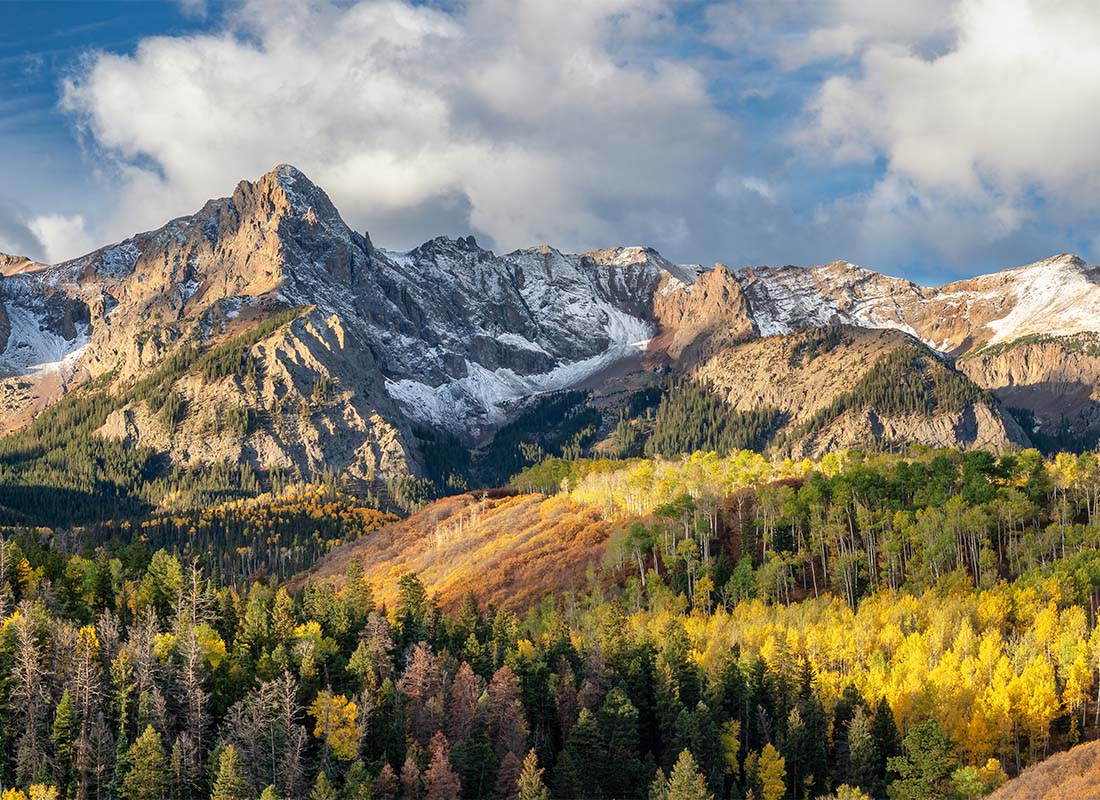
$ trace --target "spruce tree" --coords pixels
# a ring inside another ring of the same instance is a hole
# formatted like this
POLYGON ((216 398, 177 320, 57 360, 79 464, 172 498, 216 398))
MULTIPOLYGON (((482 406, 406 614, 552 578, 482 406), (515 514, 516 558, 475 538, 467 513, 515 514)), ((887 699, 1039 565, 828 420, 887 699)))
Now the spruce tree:
POLYGON ((857 707, 848 727, 847 739, 849 759, 848 780, 849 784, 875 796, 883 796, 885 788, 879 749, 874 739, 871 720, 862 707, 857 707))
POLYGON ((662 770, 658 770, 656 777, 650 788, 649 796, 650 800, 714 800, 714 795, 709 789, 705 779, 689 749, 684 749, 679 755, 670 775, 666 778, 662 770))
POLYGON ((227 745, 219 756, 217 772, 210 800, 247 800, 252 795, 247 782, 241 772, 237 751, 233 745, 227 745))
POLYGON ((952 774, 958 764, 954 744, 934 719, 914 727, 908 732, 903 742, 906 756, 890 758, 889 767, 900 775, 889 787, 890 800, 933 800, 953 794, 952 774))
POLYGON ((899 734, 893 712, 884 695, 876 706, 871 725, 871 736, 877 750, 878 761, 877 772, 882 782, 881 786, 877 786, 871 793, 876 796, 885 793, 886 786, 892 781, 896 774, 890 764, 890 759, 900 756, 902 752, 901 738, 899 734))
POLYGON ((129 768, 120 788, 120 794, 123 800, 161 800, 167 795, 168 783, 167 760, 160 735, 150 724, 128 750, 126 758, 129 768))
POLYGON ((640 757, 638 733, 639 717, 638 712, 623 689, 617 687, 609 692, 600 710, 599 725, 604 740, 605 764, 606 768, 601 782, 606 793, 612 797, 628 796, 643 774, 640 757))
POLYGON ((518 800, 549 800, 551 794, 542 779, 544 770, 538 766, 538 760, 534 749, 531 749, 523 760, 522 769, 516 782, 518 790, 518 800))
POLYGON ((497 773, 497 777, 493 793, 494 800, 518 800, 519 794, 517 783, 521 772, 521 765, 515 754, 508 752, 503 760, 497 773))
POLYGON ((386 762, 374 781, 371 796, 372 800, 396 800, 398 793, 399 784, 397 775, 390 764, 386 762))
POLYGON ((316 778, 314 785, 309 795, 309 800, 337 800, 338 795, 326 772, 321 771, 316 778))
POLYGON ((66 687, 55 711, 51 740, 54 746, 55 778, 61 794, 67 794, 74 772, 73 745, 77 729, 77 720, 68 689, 66 687))
POLYGON ((555 789, 564 797, 585 797, 595 799, 604 796, 600 783, 600 779, 605 767, 606 758, 601 737, 591 712, 585 707, 581 712, 557 764, 555 789))

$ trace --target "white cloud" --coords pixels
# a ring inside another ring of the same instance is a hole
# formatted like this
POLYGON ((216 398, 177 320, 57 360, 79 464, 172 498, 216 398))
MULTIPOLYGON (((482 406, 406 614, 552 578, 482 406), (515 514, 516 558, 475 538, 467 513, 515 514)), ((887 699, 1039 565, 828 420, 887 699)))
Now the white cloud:
POLYGON ((102 234, 115 239, 195 209, 208 197, 224 194, 242 177, 254 177, 280 162, 295 163, 328 191, 349 222, 388 245, 407 245, 439 232, 462 232, 471 226, 507 248, 545 241, 571 249, 627 241, 650 242, 669 230, 702 238, 718 226, 713 192, 704 192, 737 141, 730 119, 715 109, 701 73, 681 62, 646 56, 641 48, 672 25, 664 0, 570 0, 563 2, 473 0, 455 14, 395 0, 365 0, 355 4, 250 2, 230 16, 227 29, 210 35, 146 38, 132 56, 97 53, 66 89, 63 105, 79 117, 96 144, 118 162, 121 202, 102 234))
POLYGON ((29 227, 42 246, 48 263, 57 263, 80 256, 94 249, 96 243, 87 231, 84 217, 80 215, 67 216, 59 214, 37 216, 30 221, 29 227))
POLYGON ((983 240, 1008 235, 1030 220, 1040 219, 1063 226, 1095 218, 1095 195, 1100 186, 1100 52, 1094 44, 1100 37, 1100 5, 1086 0, 962 0, 951 17, 956 24, 948 49, 929 58, 895 42, 877 42, 866 46, 854 75, 836 75, 825 82, 810 104, 811 124, 796 137, 804 146, 837 161, 884 159, 887 173, 873 193, 871 211, 888 208, 913 222, 911 233, 938 215, 948 217, 935 227, 935 236, 965 221, 972 239, 983 240))
POLYGON ((36 260, 44 258, 45 254, 44 248, 20 211, 0 197, 0 253, 27 257, 36 260))

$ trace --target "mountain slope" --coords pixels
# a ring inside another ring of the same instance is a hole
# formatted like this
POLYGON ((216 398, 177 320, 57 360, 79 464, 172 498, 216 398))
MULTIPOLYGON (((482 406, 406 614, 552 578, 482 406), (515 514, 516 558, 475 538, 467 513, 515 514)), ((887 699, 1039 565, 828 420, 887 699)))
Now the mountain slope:
POLYGON ((1092 741, 1053 755, 1041 762, 1027 768, 1016 778, 1003 785, 989 796, 989 800, 1091 800, 1096 797, 1100 779, 1100 742, 1092 741))
POLYGON ((412 571, 422 580, 430 594, 438 594, 444 609, 456 609, 466 592, 473 591, 490 606, 524 611, 534 606, 549 593, 584 589, 588 570, 601 565, 613 525, 595 509, 581 506, 565 499, 534 494, 501 496, 463 494, 439 500, 407 519, 338 548, 291 584, 294 589, 311 582, 340 582, 350 560, 356 560, 364 567, 365 579, 375 587, 375 599, 392 606, 397 597, 400 576, 412 571))
POLYGON ((425 443, 455 436, 462 447, 482 445, 537 394, 579 387, 592 392, 604 435, 633 391, 678 374, 716 388, 732 408, 748 413, 775 408, 785 419, 779 440, 796 453, 848 446, 896 446, 910 442, 1005 449, 1057 430, 1075 442, 1100 429, 1100 403, 1093 399, 1100 354, 1087 338, 1100 329, 1099 271, 1068 255, 935 289, 838 262, 808 269, 675 266, 650 249, 617 247, 572 256, 543 245, 498 256, 470 238, 435 238, 403 254, 381 249, 346 225, 326 194, 293 166, 283 165, 194 213, 72 261, 50 266, 11 256, 0 257, 0 406, 3 431, 20 430, 44 408, 75 389, 96 394, 109 409, 96 429, 101 437, 167 454, 174 463, 194 466, 229 460, 306 475, 325 468, 369 481, 427 474, 425 443), (953 406, 893 408, 843 399, 855 383, 883 358, 917 342, 939 355, 910 361, 926 383, 948 374, 993 392, 953 406), (811 430, 805 420, 840 402, 845 411, 811 430), (1031 428, 1022 432, 1003 406, 1019 407, 1031 428), (823 349, 811 341, 833 338, 832 326, 844 326, 839 341, 823 349), (197 366, 202 358, 221 351, 219 366, 197 366), (163 386, 141 383, 159 369, 163 386))

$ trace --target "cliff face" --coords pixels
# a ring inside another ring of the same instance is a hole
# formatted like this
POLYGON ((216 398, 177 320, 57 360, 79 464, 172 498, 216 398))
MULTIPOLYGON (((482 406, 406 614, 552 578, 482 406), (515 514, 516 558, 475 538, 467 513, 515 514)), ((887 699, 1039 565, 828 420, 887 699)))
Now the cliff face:
POLYGON ((1066 432, 1074 436, 1094 436, 1100 428, 1100 342, 1089 333, 1065 337, 1031 337, 1000 347, 986 348, 958 361, 958 368, 979 385, 989 389, 1008 407, 1027 410, 1033 416, 1038 433, 1066 432))

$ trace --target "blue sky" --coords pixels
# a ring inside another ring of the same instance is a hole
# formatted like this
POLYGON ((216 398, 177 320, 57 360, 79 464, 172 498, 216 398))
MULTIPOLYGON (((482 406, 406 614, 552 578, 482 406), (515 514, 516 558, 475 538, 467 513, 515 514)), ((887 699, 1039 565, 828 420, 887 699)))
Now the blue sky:
POLYGON ((811 264, 843 259, 926 283, 939 283, 1068 251, 1099 261, 1094 197, 1100 181, 1100 49, 1100 9, 1086 0, 821 0, 472 0, 418 4, 394 0, 201 2, 7 2, 0 10, 0 247, 50 261, 70 257, 192 211, 281 162, 295 163, 328 191, 349 222, 382 246, 405 248, 437 234, 476 234, 481 243, 503 250, 545 242, 569 251, 619 244, 650 244, 680 263, 811 264))

